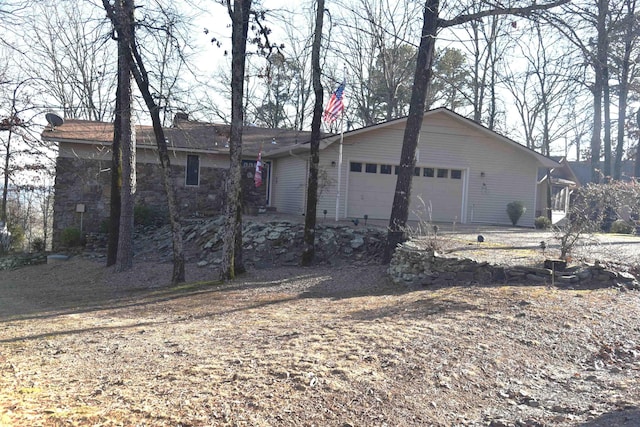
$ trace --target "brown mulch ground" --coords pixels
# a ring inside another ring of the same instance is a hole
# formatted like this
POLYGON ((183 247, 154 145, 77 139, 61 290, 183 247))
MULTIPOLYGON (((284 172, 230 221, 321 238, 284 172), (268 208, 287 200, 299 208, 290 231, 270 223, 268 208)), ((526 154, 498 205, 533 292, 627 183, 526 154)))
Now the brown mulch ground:
POLYGON ((292 267, 252 271, 233 283, 222 285, 192 281, 205 280, 211 273, 190 265, 190 285, 166 287, 170 264, 137 263, 134 272, 115 274, 95 262, 77 257, 67 262, 0 272, 0 426, 218 426, 576 426, 640 426, 640 293, 608 289, 573 290, 531 285, 459 286, 411 291, 391 286, 381 266, 298 268, 292 267))

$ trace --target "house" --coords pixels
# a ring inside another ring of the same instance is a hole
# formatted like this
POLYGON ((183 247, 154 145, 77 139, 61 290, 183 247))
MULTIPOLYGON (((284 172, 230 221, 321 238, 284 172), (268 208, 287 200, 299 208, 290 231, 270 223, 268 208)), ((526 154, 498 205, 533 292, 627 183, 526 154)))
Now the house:
MULTIPOLYGON (((43 140, 53 142, 58 146, 56 170, 53 229, 53 246, 58 245, 61 232, 68 228, 79 228, 83 233, 96 232, 106 229, 109 214, 111 167, 111 147, 113 135, 113 123, 79 120, 66 120, 62 125, 47 127, 41 134, 43 140)), ((228 145, 230 126, 190 121, 185 115, 177 115, 172 126, 165 129, 178 205, 184 217, 208 215, 222 212, 225 200, 225 186, 229 162, 229 150, 228 145)), ((274 150, 308 141, 310 133, 290 130, 268 129, 252 126, 246 126, 243 135, 243 199, 245 206, 263 207, 269 205, 271 162, 264 159, 264 185, 256 188, 253 178, 257 156, 261 150, 265 157, 274 150)), ((137 174, 136 205, 143 205, 162 215, 166 215, 166 198, 162 183, 156 145, 151 126, 136 126, 136 160, 137 174)))
POLYGON ((547 210, 539 209, 536 212, 536 216, 549 216, 549 211, 551 215, 552 224, 556 224, 564 219, 568 215, 572 193, 581 185, 581 181, 579 180, 566 157, 552 157, 552 159, 558 162, 560 166, 553 169, 548 169, 539 171, 539 189, 538 193, 537 206, 541 208, 547 207, 547 210))
MULTIPOLYGON (((568 163, 583 186, 593 182, 591 171, 591 161, 571 161, 568 163)), ((628 181, 635 176, 635 160, 623 160, 621 164, 621 180, 628 181)), ((601 173, 604 166, 604 162, 601 162, 601 173)), ((611 170, 613 171, 614 167, 612 159, 611 170)), ((602 174, 600 179, 604 180, 604 174, 602 174)))
MULTIPOLYGON (((533 226, 536 213, 547 211, 546 201, 537 196, 546 185, 538 180, 538 171, 558 168, 560 164, 445 108, 439 108, 425 113, 416 154, 416 164, 411 193, 410 220, 420 220, 464 223, 511 224, 505 209, 511 201, 522 201, 527 209, 518 225, 533 226)), ((318 214, 338 219, 352 218, 389 219, 394 195, 406 117, 379 124, 327 137, 320 142, 320 173, 318 214)), ((277 211, 292 214, 304 214, 309 144, 304 143, 271 152, 268 157, 273 161, 270 203, 277 211)))
MULTIPOLYGON (((539 171, 557 168, 560 164, 447 109, 441 108, 425 113, 416 156, 415 174, 412 185, 411 219, 464 223, 511 224, 506 212, 507 203, 520 200, 528 208, 518 225, 533 226, 536 213, 548 209, 544 199, 538 196, 547 185, 538 180, 539 171)), ((380 124, 346 132, 342 135, 323 135, 320 145, 318 216, 339 220, 351 218, 389 219, 394 193, 406 118, 401 118, 380 124)), ((68 119, 63 125, 43 130, 42 139, 57 143, 59 148, 56 170, 54 217, 54 245, 63 229, 73 227, 88 232, 103 229, 109 213, 112 124, 68 119)), ((309 153, 309 132, 261 128, 247 125, 243 134, 244 173, 243 196, 245 205, 267 207, 283 213, 301 215, 305 214, 309 153), (253 186, 254 161, 261 150, 265 166, 263 187, 253 186)), ((179 206, 183 215, 207 215, 222 212, 229 159, 228 139, 229 126, 190 121, 179 116, 166 131, 179 206)), ((139 125, 136 129, 137 153, 137 182, 136 203, 160 210, 166 209, 166 201, 160 178, 155 142, 151 127, 139 125)))

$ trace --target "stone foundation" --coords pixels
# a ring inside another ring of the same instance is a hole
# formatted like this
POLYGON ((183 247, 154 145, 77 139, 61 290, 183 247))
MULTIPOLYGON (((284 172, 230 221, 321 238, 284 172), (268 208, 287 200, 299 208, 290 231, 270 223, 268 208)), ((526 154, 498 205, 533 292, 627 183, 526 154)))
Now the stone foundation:
MULTIPOLYGON (((110 162, 101 160, 78 158, 58 157, 56 167, 56 173, 53 228, 53 249, 60 247, 60 233, 67 228, 81 229, 83 234, 102 232, 109 217, 110 203, 110 162), (84 205, 85 213, 76 212, 78 205, 84 205)), ((200 184, 196 186, 185 186, 185 169, 183 165, 172 165, 177 202, 182 217, 212 216, 223 212, 225 203, 227 169, 200 167, 200 184)), ((152 208, 162 216, 167 217, 167 203, 159 165, 150 163, 137 163, 137 187, 134 203, 152 208)), ((256 188, 253 181, 253 167, 244 167, 243 172, 243 198, 246 206, 264 207, 266 198, 266 185, 256 188)))

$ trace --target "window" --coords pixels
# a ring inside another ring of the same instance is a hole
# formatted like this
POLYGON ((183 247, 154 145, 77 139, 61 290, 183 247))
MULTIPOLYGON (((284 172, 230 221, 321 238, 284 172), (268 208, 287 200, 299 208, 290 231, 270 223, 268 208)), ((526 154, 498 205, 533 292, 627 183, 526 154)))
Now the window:
POLYGON ((368 173, 377 173, 377 164, 371 164, 367 163, 365 168, 365 172, 368 173))
POLYGON ((394 174, 397 175, 399 174, 399 166, 395 166, 394 169, 394 174))
POLYGON ((383 174, 391 174, 392 172, 392 166, 390 165, 384 165, 384 164, 380 166, 380 173, 383 174))
POLYGON ((458 170, 452 169, 451 172, 451 179, 461 179, 462 175, 462 170, 458 170))
POLYGON ((358 162, 351 162, 350 165, 350 171, 353 172, 362 172, 362 163, 358 162))
POLYGON ((437 172, 437 177, 440 178, 448 178, 448 169, 438 169, 437 172))
POLYGON ((424 168, 423 172, 423 176, 426 177, 434 177, 434 168, 424 168))
POLYGON ((186 174, 186 186, 199 186, 199 155, 187 155, 186 174))
POLYGON ((415 167, 414 170, 414 176, 420 176, 421 168, 417 167, 415 167))

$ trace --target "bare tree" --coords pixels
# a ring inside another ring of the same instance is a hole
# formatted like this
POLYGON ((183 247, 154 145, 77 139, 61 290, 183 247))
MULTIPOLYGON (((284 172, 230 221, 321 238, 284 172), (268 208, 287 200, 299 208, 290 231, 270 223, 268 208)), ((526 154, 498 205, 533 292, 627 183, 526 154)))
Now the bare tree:
MULTIPOLYGON (((605 153, 610 147, 610 137, 608 105, 608 73, 608 49, 609 37, 607 23, 609 7, 609 0, 593 0, 588 2, 572 3, 565 8, 566 14, 547 14, 547 19, 572 43, 579 49, 583 56, 584 62, 593 70, 593 83, 589 85, 593 98, 593 124, 590 147, 591 171, 591 180, 599 183, 601 175, 601 157, 603 153, 602 140, 603 128, 605 135, 605 153), (606 114, 603 124, 603 110, 606 114)), ((610 158, 610 154, 605 154, 605 161, 610 158)))
POLYGON ((472 14, 461 14, 449 19, 440 18, 439 0, 425 0, 421 41, 418 54, 410 107, 406 123, 401 153, 399 170, 387 237, 383 262, 388 263, 398 243, 402 242, 404 229, 408 218, 411 186, 415 161, 415 152, 424 115, 425 98, 431 81, 433 59, 438 28, 443 28, 458 25, 485 17, 508 14, 526 16, 537 10, 548 9, 567 2, 569 0, 562 0, 541 5, 535 4, 519 7, 504 7, 497 5, 472 14))
POLYGON ((125 271, 131 269, 133 265, 134 200, 136 181, 136 147, 135 130, 133 125, 132 112, 131 64, 127 56, 128 50, 127 41, 135 39, 135 26, 133 1, 124 0, 115 2, 115 10, 118 20, 121 24, 118 28, 117 38, 118 48, 118 86, 116 103, 119 109, 116 114, 117 122, 113 125, 117 132, 114 131, 114 143, 117 134, 119 141, 117 145, 119 153, 114 150, 112 168, 112 174, 121 179, 119 199, 120 205, 117 210, 119 214, 116 265, 116 271, 125 271))
POLYGON ((620 35, 612 42, 613 52, 614 72, 617 76, 618 83, 617 87, 618 103, 617 134, 615 156, 613 171, 613 180, 619 180, 622 176, 622 159, 623 159, 626 125, 627 120, 628 98, 630 86, 633 79, 638 77, 638 66, 637 61, 632 61, 631 57, 633 53, 637 54, 638 46, 637 40, 640 33, 640 27, 637 17, 637 0, 624 0, 621 13, 622 17, 614 28, 614 34, 620 35), (618 43, 614 42, 617 38, 618 43))
MULTIPOLYGON (((173 175, 171 169, 170 158, 161 118, 161 108, 151 91, 149 77, 144 61, 139 51, 135 33, 135 24, 129 32, 122 27, 127 24, 121 22, 115 7, 107 0, 101 0, 106 12, 119 37, 130 35, 129 39, 125 41, 127 49, 127 55, 134 78, 150 114, 160 162, 162 178, 167 199, 172 234, 173 252, 173 264, 172 283, 179 283, 185 281, 185 263, 182 232, 178 207, 176 201, 173 175)), ((122 6, 127 13, 132 15, 135 8, 134 0, 116 0, 122 2, 122 6)))
MULTIPOLYGON (((345 65, 350 76, 349 99, 350 109, 349 117, 352 122, 363 125, 370 125, 401 116, 406 114, 410 97, 411 75, 415 66, 417 50, 411 40, 411 34, 418 26, 417 12, 419 3, 408 0, 393 2, 378 0, 360 0, 342 5, 341 14, 334 18, 336 22, 331 24, 336 35, 326 40, 331 46, 331 50, 336 52, 336 59, 345 65)), ((332 87, 334 82, 343 80, 335 75, 328 75, 332 87)), ((336 67, 335 73, 342 73, 342 67, 336 67)))
POLYGON ((112 99, 116 84, 116 52, 109 43, 110 29, 96 8, 77 2, 54 2, 48 0, 37 3, 33 9, 29 21, 25 25, 32 28, 24 33, 24 42, 30 47, 22 52, 21 68, 40 83, 41 92, 56 109, 62 111, 64 117, 101 121, 111 119, 113 112, 112 99))
POLYGON ((22 172, 29 171, 41 171, 50 167, 50 154, 45 147, 35 135, 33 118, 40 114, 40 110, 35 107, 32 100, 34 88, 29 85, 34 82, 30 77, 16 82, 9 81, 2 85, 5 90, 6 96, 0 104, 4 105, 7 109, 0 109, 0 149, 3 153, 3 161, 0 169, 3 173, 2 200, 0 211, 0 221, 7 222, 7 201, 10 184, 18 185, 14 180, 15 176, 22 172))
POLYGON ((232 99, 231 109, 232 113, 229 149, 230 147, 230 165, 226 188, 227 187, 225 232, 223 238, 223 250, 222 263, 220 267, 220 276, 222 280, 232 279, 244 270, 242 256, 242 213, 241 209, 242 193, 241 176, 242 146, 242 132, 244 121, 243 102, 246 46, 251 8, 251 0, 234 0, 232 7, 230 0, 225 1, 232 23, 232 73, 231 77, 232 99))
POLYGON ((315 99, 311 131, 310 146, 309 173, 307 195, 307 204, 305 216, 304 241, 304 245, 301 260, 301 264, 305 266, 312 264, 315 253, 315 238, 316 212, 318 197, 318 167, 319 161, 320 131, 323 101, 323 90, 321 82, 320 54, 325 9, 324 4, 324 0, 317 0, 317 6, 316 21, 312 54, 312 76, 315 99))
MULTIPOLYGON (((505 63, 504 82, 514 99, 516 108, 520 117, 527 147, 550 156, 552 143, 567 135, 571 121, 567 120, 567 112, 571 111, 571 103, 580 96, 580 89, 584 88, 578 82, 582 76, 582 68, 571 66, 577 61, 570 48, 558 48, 564 40, 557 40, 551 32, 543 28, 540 20, 531 21, 531 26, 525 27, 525 32, 534 35, 523 39, 518 37, 514 42, 518 47, 525 64, 524 68, 513 70, 513 64, 505 63)), ((522 67, 522 61, 518 61, 516 67, 522 67)))
MULTIPOLYGON (((473 108, 473 120, 479 123, 484 123, 491 129, 495 129, 500 113, 498 109, 498 95, 497 91, 499 80, 499 64, 509 46, 507 30, 511 28, 512 21, 502 15, 490 15, 480 19, 476 19, 465 22, 462 26, 463 32, 454 32, 453 35, 464 35, 469 42, 463 42, 471 57, 471 66, 470 70, 471 78, 471 101, 473 108)), ((474 2, 469 6, 472 15, 480 12, 486 7, 486 3, 474 2)), ((458 9, 465 10, 466 3, 458 4, 458 9)))

